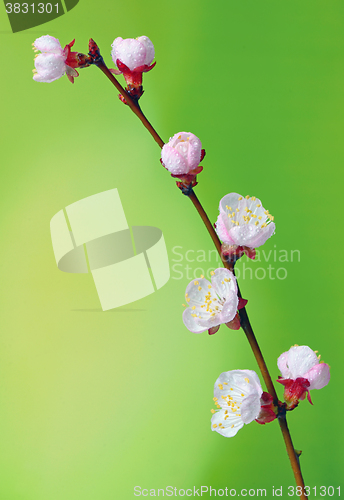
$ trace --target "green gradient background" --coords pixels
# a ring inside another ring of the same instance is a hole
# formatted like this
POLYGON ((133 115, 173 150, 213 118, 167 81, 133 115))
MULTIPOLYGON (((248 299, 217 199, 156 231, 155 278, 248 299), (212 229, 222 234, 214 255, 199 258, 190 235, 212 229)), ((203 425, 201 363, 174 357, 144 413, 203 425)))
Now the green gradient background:
MULTIPOLYGON (((156 488, 210 485, 215 488, 266 488, 271 499, 271 488, 295 484, 277 423, 245 426, 233 440, 209 431, 214 383, 221 371, 258 368, 243 333, 222 328, 215 336, 188 333, 181 321, 183 295, 188 279, 172 279, 157 293, 118 309, 102 313, 91 275, 66 274, 57 270, 50 240, 49 221, 61 208, 80 199, 117 187, 130 225, 155 225, 163 230, 171 259, 175 244, 187 249, 213 249, 194 209, 159 163, 159 149, 134 115, 118 100, 116 91, 96 67, 84 69, 73 87, 65 77, 49 85, 32 81, 32 41, 47 33, 59 38, 62 46, 76 37, 76 49, 85 53, 90 36, 96 40, 111 67, 110 45, 115 37, 150 36, 156 47, 157 67, 144 77, 145 93, 141 101, 144 111, 165 140, 182 129, 199 135, 207 153, 197 192, 213 222, 216 218, 219 198, 231 191, 259 196, 275 218, 277 233, 265 246, 265 251, 300 249, 302 261, 278 265, 288 268, 287 280, 241 280, 243 295, 249 299, 248 312, 274 379, 278 377, 276 358, 294 343, 311 345, 331 367, 332 380, 327 388, 312 393, 314 407, 304 402, 288 418, 296 449, 303 449, 302 470, 309 486, 340 486, 343 475, 342 324, 342 219, 344 75, 344 4, 338 0, 247 0, 168 2, 134 0, 127 4, 83 0, 69 13, 43 26, 13 35, 3 7, 0 12, 2 57, 1 182, 1 308, 0 393, 1 445, 0 500, 100 500, 133 498, 133 487, 156 488)), ((271 262, 252 264, 252 268, 268 266, 271 262)), ((202 265, 215 267, 215 259, 202 265)))

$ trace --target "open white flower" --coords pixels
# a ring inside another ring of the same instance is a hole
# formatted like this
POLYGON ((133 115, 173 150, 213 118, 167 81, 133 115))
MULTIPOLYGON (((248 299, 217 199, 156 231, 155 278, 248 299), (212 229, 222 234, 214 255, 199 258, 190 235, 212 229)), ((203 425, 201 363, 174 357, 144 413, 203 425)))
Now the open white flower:
POLYGON ((275 229, 274 218, 262 205, 261 201, 254 196, 248 196, 244 197, 236 193, 230 193, 221 199, 219 207, 220 212, 216 224, 216 231, 220 239, 234 251, 238 247, 242 247, 250 258, 254 258, 255 253, 250 251, 264 244, 274 233, 275 229))
POLYGON ((258 418, 261 410, 261 397, 263 392, 257 373, 251 370, 231 370, 233 371, 223 372, 216 381, 214 387, 214 401, 218 410, 212 410, 213 415, 211 419, 211 429, 226 437, 233 437, 244 425, 249 423, 258 418))
MULTIPOLYGON (((236 316, 239 303, 236 280, 235 275, 225 268, 219 268, 212 272, 211 283, 203 276, 190 282, 186 289, 185 297, 189 307, 186 308, 183 313, 183 320, 186 327, 193 333, 200 333, 208 330, 211 334, 216 332, 221 324, 227 324, 232 322, 236 316)), ((234 330, 240 328, 240 321, 239 317, 234 326, 234 330)), ((228 326, 233 328, 233 324, 228 326)))

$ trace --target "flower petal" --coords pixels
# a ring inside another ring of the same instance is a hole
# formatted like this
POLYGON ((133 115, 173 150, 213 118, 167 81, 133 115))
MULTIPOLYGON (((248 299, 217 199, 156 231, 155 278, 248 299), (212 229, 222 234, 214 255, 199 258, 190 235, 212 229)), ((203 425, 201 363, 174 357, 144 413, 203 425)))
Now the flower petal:
POLYGON ((211 423, 211 429, 217 432, 225 437, 234 437, 237 433, 243 426, 244 424, 240 416, 235 415, 231 412, 225 414, 225 410, 221 409, 212 416, 211 423), (216 425, 216 427, 213 426, 216 425))
MULTIPOLYGON (((237 313, 238 303, 238 298, 237 294, 233 291, 231 291, 229 296, 226 299, 226 301, 222 308, 222 310, 219 316, 219 319, 221 323, 227 323, 232 321, 235 317, 237 313)), ((240 327, 240 319, 239 321, 239 329, 240 327)))
POLYGON ((307 372, 316 365, 320 363, 314 351, 310 347, 306 346, 294 346, 289 349, 288 354, 288 367, 290 371, 290 378, 295 379, 299 377, 304 377, 307 372))
POLYGON ((38 50, 39 50, 43 53, 53 53, 61 55, 63 51, 63 50, 59 41, 59 40, 53 37, 48 35, 44 35, 36 39, 34 43, 34 47, 38 50))
POLYGON ((145 49, 146 53, 144 63, 146 65, 150 65, 152 62, 155 56, 155 51, 154 46, 150 39, 146 36, 141 36, 136 39, 145 47, 145 49))
POLYGON ((275 232, 275 223, 273 222, 269 222, 266 227, 262 228, 260 227, 259 231, 256 237, 250 241, 250 245, 248 245, 252 248, 256 248, 262 246, 275 232))
POLYGON ((310 383, 309 390, 316 389, 320 389, 324 387, 329 383, 330 377, 329 366, 325 363, 319 363, 319 364, 310 369, 304 376, 310 383))
POLYGON ((261 407, 260 402, 260 395, 258 399, 258 397, 256 393, 250 395, 245 398, 242 404, 241 409, 241 417, 244 423, 248 424, 257 418, 260 412, 261 407))
POLYGON ((34 75, 34 79, 37 81, 46 82, 51 82, 63 76, 66 70, 66 66, 63 57, 55 54, 49 53, 41 53, 35 60, 35 66, 39 75, 34 75))
POLYGON ((227 214, 228 212, 227 206, 230 207, 231 211, 236 211, 237 208, 239 208, 241 201, 239 198, 243 198, 240 194, 236 193, 229 193, 229 194, 223 197, 220 201, 219 207, 220 213, 222 213, 227 214))
POLYGON ((237 285, 235 276, 232 272, 225 268, 217 268, 214 274, 211 279, 212 285, 219 297, 225 300, 230 297, 232 297, 233 291, 237 296, 237 285))
POLYGON ((263 228, 252 223, 250 223, 233 227, 230 231, 230 236, 236 245, 245 246, 252 248, 256 248, 264 244, 268 238, 272 236, 275 230, 275 224, 272 222, 263 228))
POLYGON ((230 229, 226 223, 224 221, 222 214, 219 214, 219 215, 216 222, 215 229, 218 236, 221 241, 229 245, 233 245, 234 243, 230 235, 230 229))
POLYGON ((168 170, 173 174, 177 175, 187 173, 189 169, 188 168, 186 159, 174 148, 169 144, 165 144, 162 149, 161 156, 162 161, 164 166, 168 170))
POLYGON ((207 279, 203 278, 199 278, 191 281, 187 286, 185 296, 188 300, 189 307, 196 306, 197 310, 200 306, 205 304, 206 295, 210 293, 211 294, 211 298, 215 298, 216 296, 213 291, 210 283, 207 279))
POLYGON ((263 392, 258 375, 253 370, 233 370, 221 373, 214 385, 214 395, 219 401, 220 405, 224 400, 222 396, 231 396, 240 403, 242 402, 244 397, 254 394, 260 399, 263 392))
POLYGON ((288 359, 289 351, 282 353, 279 357, 277 361, 277 364, 280 371, 283 379, 286 379, 291 378, 291 374, 289 369, 288 366, 288 359))
POLYGON ((202 327, 197 324, 194 317, 192 316, 193 312, 191 309, 192 308, 188 308, 184 310, 183 315, 183 321, 185 325, 188 330, 194 333, 201 333, 207 330, 209 328, 202 327))

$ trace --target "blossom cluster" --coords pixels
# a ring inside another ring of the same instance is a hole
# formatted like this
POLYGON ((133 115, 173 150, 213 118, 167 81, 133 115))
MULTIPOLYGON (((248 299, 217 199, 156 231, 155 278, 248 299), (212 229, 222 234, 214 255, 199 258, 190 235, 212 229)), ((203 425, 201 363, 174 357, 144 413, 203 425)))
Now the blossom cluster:
MULTIPOLYGON (((232 370, 221 374, 216 381, 214 387, 214 402, 217 409, 212 409, 211 429, 226 437, 233 437, 244 425, 254 421, 263 424, 273 421, 278 415, 279 407, 275 406, 271 395, 263 391, 257 374, 250 370, 232 370)), ((283 376, 277 380, 285 386, 284 397, 285 403, 281 407, 287 410, 295 408, 300 400, 304 399, 307 392, 309 401, 311 402, 309 391, 313 389, 320 389, 326 386, 330 379, 329 366, 325 363, 320 363, 319 358, 309 346, 293 346, 278 358, 278 366, 283 376)))
MULTIPOLYGON (((219 203, 219 213, 214 227, 221 244, 222 254, 230 268, 218 268, 211 272, 210 281, 202 275, 188 284, 185 293, 183 321, 188 330, 197 334, 207 331, 211 335, 215 334, 223 323, 231 330, 239 330, 247 301, 241 297, 234 272, 234 264, 244 254, 254 260, 257 248, 263 245, 275 232, 274 218, 257 197, 232 192, 222 197, 219 203)), ((272 396, 262 389, 258 375, 253 370, 233 370, 222 373, 215 382, 213 399, 216 409, 212 409, 211 429, 226 437, 233 437, 244 425, 254 421, 265 424, 277 418, 281 412, 292 411, 305 397, 312 404, 310 390, 321 389, 329 383, 330 377, 329 365, 320 361, 320 356, 308 346, 295 345, 278 357, 277 365, 282 375, 276 380, 284 386, 284 402, 274 401, 272 396)), ((33 79, 38 82, 50 83, 66 75, 72 83, 79 74, 76 68, 83 68, 103 61, 96 43, 90 39, 88 55, 72 51, 75 39, 63 48, 57 38, 46 35, 37 38, 32 45, 36 53, 33 79)), ((112 44, 111 56, 116 68, 108 71, 116 75, 123 74, 127 85, 126 92, 136 103, 143 93, 142 82, 143 74, 154 69, 155 50, 152 42, 146 35, 134 39, 117 37, 112 44)), ((192 133, 183 131, 174 134, 162 148, 160 161, 164 168, 170 172, 172 177, 179 179, 177 184, 184 194, 190 196, 193 188, 197 183, 197 175, 203 171, 201 164, 205 156, 205 151, 199 138, 192 133)), ((119 97, 126 103, 124 96, 119 97)))

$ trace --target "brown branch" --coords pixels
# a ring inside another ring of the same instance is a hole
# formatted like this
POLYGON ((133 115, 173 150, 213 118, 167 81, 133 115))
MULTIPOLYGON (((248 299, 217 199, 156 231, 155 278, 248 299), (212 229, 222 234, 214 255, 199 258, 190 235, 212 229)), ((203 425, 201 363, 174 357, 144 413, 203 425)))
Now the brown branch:
MULTIPOLYGON (((241 326, 245 333, 257 362, 268 391, 273 398, 275 406, 278 406, 278 398, 269 372, 250 323, 245 307, 239 311, 241 326)), ((144 115, 139 105, 132 100, 130 96, 120 84, 103 62, 96 64, 124 97, 128 105, 149 132, 160 147, 163 148, 164 142, 151 124, 144 115)), ((278 418, 283 437, 285 442, 295 479, 297 485, 302 487, 302 494, 300 498, 307 500, 307 497, 304 492, 304 483, 298 460, 287 424, 285 412, 281 415, 278 418)), ((187 195, 192 202, 206 227, 211 238, 220 256, 225 267, 234 273, 233 264, 224 259, 221 249, 221 243, 204 209, 193 190, 187 195)), ((241 296, 239 288, 239 296, 241 296)))

